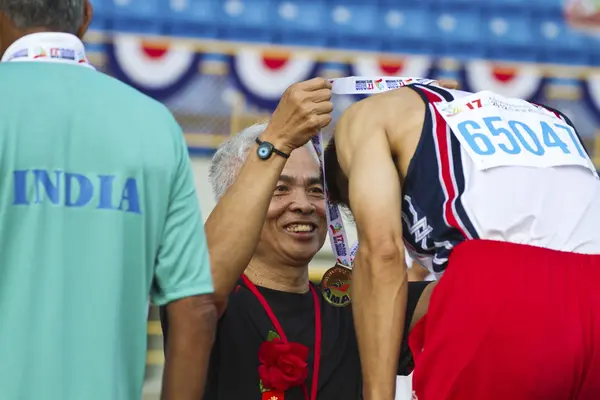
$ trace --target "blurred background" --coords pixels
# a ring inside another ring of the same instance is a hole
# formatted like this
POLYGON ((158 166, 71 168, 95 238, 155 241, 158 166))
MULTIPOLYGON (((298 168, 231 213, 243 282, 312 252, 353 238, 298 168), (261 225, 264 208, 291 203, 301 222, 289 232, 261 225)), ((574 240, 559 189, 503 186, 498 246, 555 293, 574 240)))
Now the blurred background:
MULTIPOLYGON (((206 177, 211 154, 221 142, 252 123, 265 120, 277 104, 280 95, 291 84, 314 76, 335 77, 354 75, 373 76, 403 76, 457 79, 467 91, 491 90, 501 94, 546 104, 560 109, 573 120, 600 167, 600 0, 201 0, 93 0, 95 18, 86 40, 90 61, 100 70, 133 86, 167 105, 183 127, 192 157, 199 195, 205 219, 215 203, 206 177)), ((153 399, 158 390, 163 361, 161 332, 156 310, 151 309, 148 327, 149 341, 146 398, 153 399)), ((311 278, 316 281, 334 261, 327 241, 311 267, 311 278)), ((360 97, 339 97, 334 99, 337 115, 360 97)))

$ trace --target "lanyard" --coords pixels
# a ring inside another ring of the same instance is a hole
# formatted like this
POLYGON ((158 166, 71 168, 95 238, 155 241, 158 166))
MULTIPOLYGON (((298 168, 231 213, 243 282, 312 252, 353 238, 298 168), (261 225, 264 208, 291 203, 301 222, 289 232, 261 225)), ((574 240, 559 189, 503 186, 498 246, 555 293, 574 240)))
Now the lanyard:
MULTIPOLYGON (((303 391, 306 400, 316 400, 317 398, 319 372, 320 366, 322 333, 321 312, 316 291, 309 283, 309 287, 313 298, 315 318, 315 335, 313 359, 313 372, 310 399, 309 396, 306 384, 303 385, 303 391)), ((267 314, 277 333, 285 344, 289 342, 282 327, 267 301, 254 284, 244 275, 242 275, 243 282, 258 300, 267 314)))
MULTIPOLYGON (((333 94, 342 94, 346 95, 359 94, 374 94, 396 89, 407 85, 414 84, 431 85, 435 80, 419 78, 389 77, 345 77, 330 80, 333 94)), ((344 224, 339 207, 326 200, 326 213, 329 236, 331 247, 337 262, 344 266, 351 268, 355 256, 358 249, 358 242, 350 247, 348 241, 344 224)), ((323 158, 323 153, 324 149, 322 132, 320 131, 317 135, 313 136, 312 141, 313 146, 319 158, 323 175, 323 181, 326 197, 328 197, 327 183, 325 180, 325 170, 323 158)))

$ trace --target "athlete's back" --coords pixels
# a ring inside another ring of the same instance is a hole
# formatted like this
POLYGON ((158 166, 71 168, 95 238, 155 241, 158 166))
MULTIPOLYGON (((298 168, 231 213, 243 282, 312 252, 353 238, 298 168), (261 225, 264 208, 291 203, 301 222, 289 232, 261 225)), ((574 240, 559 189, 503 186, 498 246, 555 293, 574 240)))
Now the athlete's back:
POLYGON ((413 208, 415 218, 405 218, 405 237, 412 252, 429 265, 439 274, 443 271, 452 248, 464 240, 478 238, 524 244, 577 253, 600 254, 600 235, 596 233, 600 222, 600 184, 592 164, 569 120, 557 111, 489 93, 473 94, 461 91, 417 85, 413 87, 427 103, 424 127, 405 179, 404 189, 405 207, 404 214, 409 217, 413 208), (430 232, 426 240, 421 239, 421 231, 414 229, 414 223, 426 217, 430 232))
POLYGON ((385 378, 395 366, 384 360, 398 341, 398 317, 405 307, 399 299, 407 278, 402 259, 402 237, 410 252, 430 261, 434 271, 441 277, 433 293, 426 316, 413 328, 409 340, 415 363, 413 386, 415 398, 449 400, 472 399, 511 400, 563 399, 592 400, 600 398, 600 295, 595 284, 600 278, 600 236, 595 229, 600 223, 600 191, 596 172, 572 126, 560 113, 516 99, 507 99, 492 93, 464 94, 431 86, 415 85, 369 98, 348 109, 336 127, 335 140, 324 154, 329 200, 350 206, 356 222, 360 244, 353 276, 357 332, 385 332, 376 343, 365 334, 358 336, 368 394, 391 385, 385 378))

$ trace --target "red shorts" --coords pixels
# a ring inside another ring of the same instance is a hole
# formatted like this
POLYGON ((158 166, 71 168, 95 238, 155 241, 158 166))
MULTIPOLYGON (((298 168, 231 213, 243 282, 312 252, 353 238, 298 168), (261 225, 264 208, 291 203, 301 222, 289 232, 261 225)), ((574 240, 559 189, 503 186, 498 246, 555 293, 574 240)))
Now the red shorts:
POLYGON ((410 335, 409 342, 415 361, 413 387, 418 400, 600 400, 600 255, 585 255, 555 251, 531 246, 480 240, 463 242, 452 251, 447 270, 433 293, 427 316, 419 322, 410 335))

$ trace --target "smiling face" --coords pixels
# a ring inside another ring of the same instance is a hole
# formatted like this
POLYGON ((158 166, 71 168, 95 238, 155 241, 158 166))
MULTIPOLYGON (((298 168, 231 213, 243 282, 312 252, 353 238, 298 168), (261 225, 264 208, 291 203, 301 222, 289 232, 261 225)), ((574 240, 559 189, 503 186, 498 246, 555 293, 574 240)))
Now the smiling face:
POLYGON ((273 195, 267 214, 261 235, 261 239, 257 247, 256 255, 271 264, 281 264, 302 267, 306 266, 323 245, 327 231, 324 194, 320 176, 319 163, 313 154, 304 146, 292 152, 280 177, 273 195))

